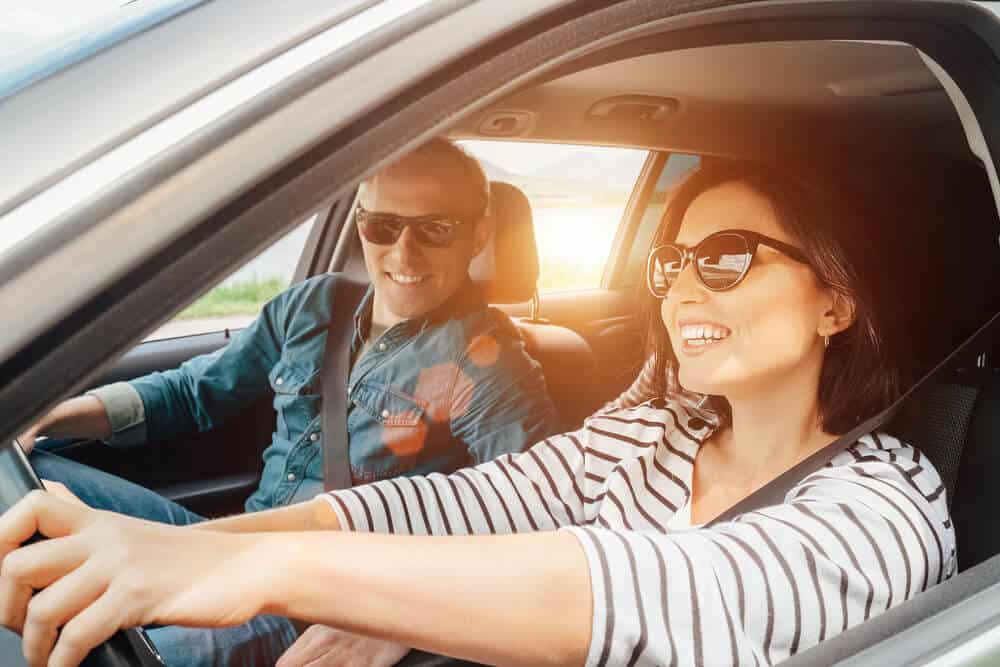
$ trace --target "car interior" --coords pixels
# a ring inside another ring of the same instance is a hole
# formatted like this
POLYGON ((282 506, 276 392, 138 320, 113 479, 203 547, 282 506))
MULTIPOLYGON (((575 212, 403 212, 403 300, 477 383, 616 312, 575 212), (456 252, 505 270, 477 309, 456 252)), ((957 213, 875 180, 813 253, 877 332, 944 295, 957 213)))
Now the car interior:
MULTIPOLYGON (((955 100, 931 62, 909 44, 874 41, 780 39, 677 48, 652 34, 570 60, 518 86, 516 90, 453 119, 446 132, 452 139, 626 147, 648 151, 609 251, 600 287, 585 290, 538 291, 539 260, 530 198, 513 183, 491 182, 496 231, 486 251, 473 263, 472 274, 487 302, 511 315, 533 357, 542 365, 549 388, 567 430, 628 386, 644 361, 641 321, 634 306, 644 278, 642 262, 664 203, 653 194, 673 155, 697 156, 702 160, 748 158, 833 182, 855 215, 842 221, 844 237, 866 254, 861 270, 890 326, 889 334, 908 387, 1000 309, 1000 221, 989 173, 974 151, 955 100)), ((1000 534, 987 523, 1000 498, 994 479, 1000 472, 1000 339, 997 335, 909 400, 885 429, 921 449, 941 472, 955 525, 960 568, 964 573, 1000 553, 1000 534)), ((266 398, 217 431, 120 451, 87 440, 63 444, 59 453, 155 489, 204 515, 236 513, 257 482, 261 453, 270 439, 274 415, 266 398)), ((364 276, 360 243, 350 221, 353 196, 320 209, 294 279, 326 270, 364 276)), ((224 346, 233 333, 228 330, 149 342, 134 347, 92 384, 97 385, 174 367, 186 359, 224 346)), ((852 637, 883 632, 875 623, 915 623, 931 612, 920 610, 918 599, 793 659, 804 664, 826 663, 847 654, 852 637)))

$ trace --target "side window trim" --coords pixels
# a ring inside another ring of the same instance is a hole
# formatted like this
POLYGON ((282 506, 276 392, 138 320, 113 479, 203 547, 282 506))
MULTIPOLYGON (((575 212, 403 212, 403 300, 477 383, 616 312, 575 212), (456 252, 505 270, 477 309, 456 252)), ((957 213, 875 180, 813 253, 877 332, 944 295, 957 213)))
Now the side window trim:
POLYGON ((601 283, 601 289, 614 289, 622 287, 623 277, 636 235, 643 217, 661 174, 670 156, 670 152, 650 151, 646 161, 641 170, 623 214, 621 223, 616 234, 601 283))
POLYGON ((292 278, 291 285, 313 276, 337 269, 332 266, 337 245, 346 225, 356 194, 356 189, 320 210, 317 220, 310 232, 292 278))

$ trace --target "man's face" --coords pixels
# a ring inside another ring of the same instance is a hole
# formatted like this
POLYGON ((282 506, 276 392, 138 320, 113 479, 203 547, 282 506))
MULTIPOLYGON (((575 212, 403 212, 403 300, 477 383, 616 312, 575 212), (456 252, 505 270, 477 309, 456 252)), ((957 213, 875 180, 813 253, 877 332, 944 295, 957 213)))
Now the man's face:
MULTIPOLYGON (((367 271, 374 286, 373 323, 388 327, 404 320, 422 316, 443 303, 454 294, 466 278, 470 261, 485 245, 490 228, 485 220, 461 225, 451 246, 438 248, 424 246, 418 242, 411 227, 406 227, 393 245, 374 244, 361 237, 367 271)), ((448 170, 456 167, 419 155, 411 155, 384 169, 363 186, 359 203, 368 212, 413 217, 432 215, 474 221, 481 208, 475 193, 455 191, 456 187, 448 184, 463 181, 448 177, 448 170)))

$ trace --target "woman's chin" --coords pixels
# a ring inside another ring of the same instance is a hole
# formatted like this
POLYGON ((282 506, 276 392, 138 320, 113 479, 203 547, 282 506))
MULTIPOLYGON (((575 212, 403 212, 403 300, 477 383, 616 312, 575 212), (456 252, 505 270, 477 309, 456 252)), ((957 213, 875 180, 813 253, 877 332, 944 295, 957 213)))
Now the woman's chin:
POLYGON ((713 377, 708 373, 701 372, 691 369, 686 372, 683 366, 679 369, 678 376, 678 381, 682 388, 692 392, 709 395, 726 395, 734 383, 724 378, 713 377))

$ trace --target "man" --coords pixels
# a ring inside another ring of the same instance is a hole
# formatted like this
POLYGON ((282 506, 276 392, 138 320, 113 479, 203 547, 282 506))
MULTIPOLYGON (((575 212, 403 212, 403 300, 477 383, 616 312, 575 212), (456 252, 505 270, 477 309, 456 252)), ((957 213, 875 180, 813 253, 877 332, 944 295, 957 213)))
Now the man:
MULTIPOLYGON (((323 275, 295 285, 265 305, 259 317, 223 350, 187 361, 177 369, 103 387, 58 405, 20 438, 30 452, 37 436, 102 438, 114 447, 173 438, 186 432, 209 430, 235 415, 272 389, 278 424, 266 452, 260 485, 245 504, 249 513, 309 500, 323 490, 321 377, 326 331, 331 326, 354 326, 348 405, 349 463, 353 483, 358 484, 406 474, 445 472, 521 450, 557 431, 558 423, 538 365, 527 356, 511 321, 482 302, 468 276, 469 261, 484 248, 490 233, 488 181, 478 163, 450 142, 437 138, 379 172, 362 185, 356 217, 371 287, 351 322, 330 322, 339 276, 323 275)), ((243 626, 216 631, 165 626, 149 632, 168 665, 221 664, 272 664, 298 634, 288 619, 262 616, 243 626)), ((162 522, 191 525, 203 519, 146 489, 36 449, 30 459, 42 479, 58 481, 88 505, 162 522)))

